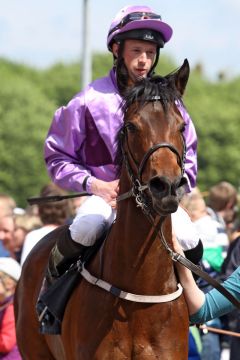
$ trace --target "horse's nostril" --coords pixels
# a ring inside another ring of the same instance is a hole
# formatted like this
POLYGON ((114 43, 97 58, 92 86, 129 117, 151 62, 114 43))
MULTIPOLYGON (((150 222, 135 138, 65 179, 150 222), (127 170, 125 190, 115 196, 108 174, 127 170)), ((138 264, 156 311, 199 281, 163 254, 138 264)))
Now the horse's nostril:
POLYGON ((165 194, 169 193, 170 185, 169 181, 164 177, 155 177, 150 180, 149 185, 150 191, 154 193, 165 194))
POLYGON ((185 177, 181 177, 181 179, 178 185, 178 187, 181 187, 186 185, 187 183, 187 179, 185 177))

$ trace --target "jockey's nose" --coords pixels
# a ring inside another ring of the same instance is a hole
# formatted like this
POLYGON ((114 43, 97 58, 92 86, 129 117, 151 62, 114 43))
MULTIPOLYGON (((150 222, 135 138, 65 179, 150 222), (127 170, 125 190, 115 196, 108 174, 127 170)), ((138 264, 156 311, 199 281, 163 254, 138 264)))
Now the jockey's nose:
POLYGON ((140 56, 139 55, 139 59, 138 59, 141 64, 143 62, 144 64, 147 60, 147 53, 146 52, 142 52, 140 56))

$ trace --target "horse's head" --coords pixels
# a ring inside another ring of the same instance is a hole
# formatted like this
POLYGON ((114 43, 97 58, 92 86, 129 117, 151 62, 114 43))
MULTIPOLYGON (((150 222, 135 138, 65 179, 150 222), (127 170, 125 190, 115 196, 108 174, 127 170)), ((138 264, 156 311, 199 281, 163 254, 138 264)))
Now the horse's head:
POLYGON ((186 59, 180 69, 174 73, 170 74, 165 77, 157 77, 150 79, 144 79, 133 87, 125 97, 125 109, 124 126, 122 132, 122 143, 123 161, 133 187, 133 191, 137 201, 142 201, 146 198, 156 212, 161 215, 165 215, 176 211, 187 180, 183 176, 184 172, 185 152, 185 142, 183 137, 184 125, 184 121, 180 113, 181 99, 187 83, 189 74, 189 65, 186 59))

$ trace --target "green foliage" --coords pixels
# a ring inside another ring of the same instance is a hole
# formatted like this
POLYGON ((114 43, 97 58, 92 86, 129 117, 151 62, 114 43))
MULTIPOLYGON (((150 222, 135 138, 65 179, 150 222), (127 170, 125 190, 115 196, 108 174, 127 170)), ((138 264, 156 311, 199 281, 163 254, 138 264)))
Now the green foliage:
POLYGON ((48 98, 54 101, 57 105, 57 107, 67 104, 74 95, 80 91, 80 63, 75 63, 68 66, 61 63, 59 63, 48 69, 41 74, 41 81, 40 86, 42 90, 48 98))
POLYGON ((112 67, 113 63, 113 58, 111 53, 98 53, 100 54, 95 54, 93 58, 93 72, 92 76, 94 80, 100 77, 108 75, 109 72, 112 67))
MULTIPOLYGON (((0 151, 1 155, 0 192, 5 192, 14 196, 19 206, 26 207, 26 198, 38 194, 42 185, 49 181, 43 158, 43 148, 44 140, 50 125, 53 114, 56 108, 67 103, 80 89, 81 68, 79 63, 69 64, 57 64, 45 70, 36 70, 25 65, 13 63, 0 58, 0 75, 1 79, 0 98, 0 151)), ((230 81, 224 81, 213 83, 204 78, 199 69, 192 69, 184 100, 196 128, 199 142, 198 153, 199 164, 198 185, 202 190, 206 190, 217 181, 224 180, 232 182, 235 186, 239 186, 240 163, 239 158, 240 148, 238 124, 240 120, 239 107, 240 77, 230 81)), ((95 54, 93 58, 93 79, 107 75, 112 65, 112 54, 95 54)), ((165 75, 179 67, 171 58, 161 56, 156 73, 165 75)))
POLYGON ((0 96, 1 100, 0 107, 0 146, 1 160, 0 183, 0 192, 4 192, 13 195, 19 204, 26 207, 26 197, 39 193, 39 188, 48 181, 43 158, 43 145, 44 139, 47 133, 55 104, 48 99, 32 82, 28 80, 28 76, 22 76, 20 72, 16 71, 12 71, 12 65, 8 68, 1 62, 0 67, 1 79, 0 96))
POLYGON ((239 187, 240 162, 238 161, 240 152, 239 133, 239 121, 240 119, 238 93, 240 90, 240 79, 222 83, 211 83, 198 78, 196 79, 193 74, 189 82, 185 100, 187 107, 196 127, 198 138, 198 162, 199 166, 198 181, 199 187, 205 190, 220 180, 228 181, 237 187, 239 187))
POLYGON ((180 64, 176 65, 176 64, 170 57, 164 56, 161 55, 159 59, 158 65, 157 66, 155 70, 155 73, 160 75, 163 76, 164 76, 172 72, 173 71, 175 71, 178 67, 182 65, 183 64, 180 64))

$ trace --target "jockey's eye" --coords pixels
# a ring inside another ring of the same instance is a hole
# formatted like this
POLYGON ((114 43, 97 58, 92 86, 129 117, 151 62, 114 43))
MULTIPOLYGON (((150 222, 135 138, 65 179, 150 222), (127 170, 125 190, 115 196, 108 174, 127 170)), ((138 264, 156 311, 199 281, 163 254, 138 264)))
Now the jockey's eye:
POLYGON ((131 122, 127 122, 125 126, 125 127, 129 132, 133 132, 132 133, 137 131, 137 129, 136 125, 135 125, 131 122))

